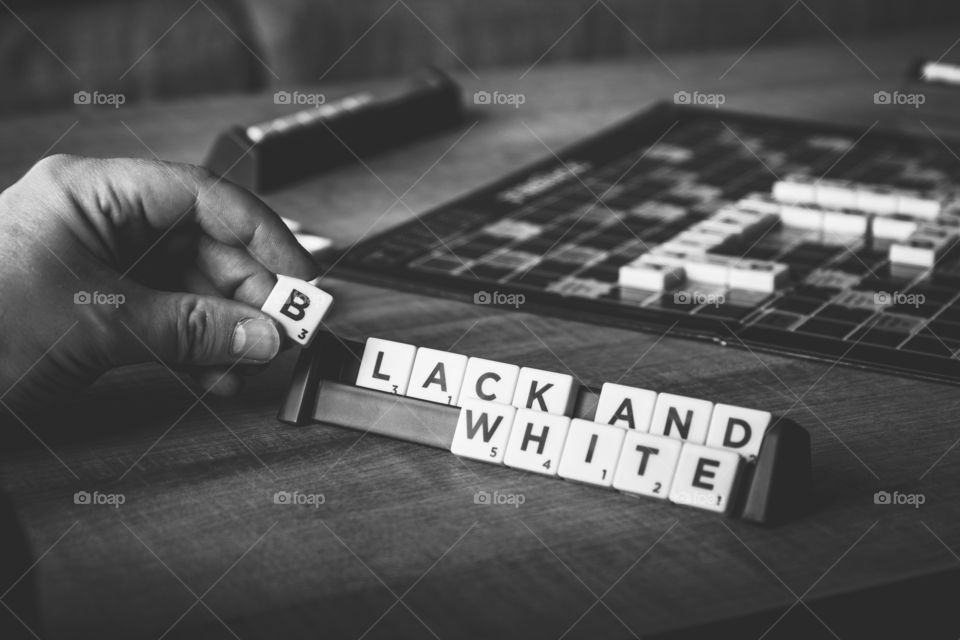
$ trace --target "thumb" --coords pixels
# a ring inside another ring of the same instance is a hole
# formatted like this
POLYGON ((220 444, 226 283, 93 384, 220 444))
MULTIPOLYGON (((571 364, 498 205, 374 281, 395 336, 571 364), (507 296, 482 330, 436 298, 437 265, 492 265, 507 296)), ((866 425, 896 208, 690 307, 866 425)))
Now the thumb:
POLYGON ((129 355, 135 362, 157 358, 172 366, 196 365, 203 366, 235 363, 262 364, 270 361, 279 353, 281 338, 276 323, 266 314, 244 303, 223 298, 185 293, 173 293, 145 290, 129 308, 133 325, 129 328, 134 338, 129 355))

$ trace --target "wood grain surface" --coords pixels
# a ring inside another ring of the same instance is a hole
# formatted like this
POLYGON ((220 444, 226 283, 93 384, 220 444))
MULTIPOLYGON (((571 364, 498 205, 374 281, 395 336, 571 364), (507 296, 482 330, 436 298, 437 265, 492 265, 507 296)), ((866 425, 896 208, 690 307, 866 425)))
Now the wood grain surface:
MULTIPOLYGON (((322 284, 338 301, 329 328, 357 340, 371 335, 565 372, 592 386, 615 381, 787 414, 812 432, 815 508, 791 523, 771 530, 687 509, 459 459, 445 452, 327 426, 288 428, 275 419, 295 354, 286 353, 237 400, 201 399, 164 367, 150 365, 111 373, 65 411, 63 420, 30 426, 43 445, 18 426, 18 440, 0 453, 0 480, 29 552, 17 558, 28 572, 1 600, 41 637, 368 638, 434 637, 629 638, 957 567, 960 548, 958 388, 808 361, 394 292, 330 278, 322 284), (877 490, 924 493, 922 508, 873 504, 877 490), (74 505, 73 493, 80 490, 124 494, 121 507, 74 505), (476 505, 479 490, 524 494, 522 507, 476 505), (324 495, 324 503, 315 507, 273 504, 279 490, 324 495), (34 590, 37 616, 23 603, 34 590)), ((727 108, 845 121, 864 127, 895 124, 900 112, 872 103, 874 91, 897 88, 905 65, 916 55, 940 56, 958 36, 946 31, 878 40, 753 50, 719 80, 744 51, 664 58, 679 80, 650 55, 614 64, 543 67, 518 80, 523 68, 461 77, 468 97, 477 89, 524 92, 522 108, 484 107, 463 129, 294 186, 265 198, 280 214, 299 219, 344 245, 401 221, 680 90, 723 91, 727 108)), ((152 157, 199 163, 217 131, 229 124, 251 122, 281 111, 264 95, 109 109, 79 109, 0 123, 0 184, 9 184, 46 152, 152 157)), ((353 87, 323 87, 331 96, 353 87)))

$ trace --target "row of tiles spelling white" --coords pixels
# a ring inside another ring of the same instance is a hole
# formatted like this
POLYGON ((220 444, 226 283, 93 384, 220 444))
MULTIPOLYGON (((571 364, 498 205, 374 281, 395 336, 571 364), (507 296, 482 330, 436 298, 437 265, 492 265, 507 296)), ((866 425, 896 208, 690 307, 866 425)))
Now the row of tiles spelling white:
POLYGON ((603 487, 612 487, 623 492, 663 499, 721 513, 729 512, 741 474, 743 459, 738 453, 623 428, 471 398, 463 401, 451 448, 455 455, 603 487))
MULTIPOLYGON (((577 386, 571 375, 483 359, 376 338, 367 339, 356 382, 359 386, 455 406, 463 406, 467 400, 476 399, 563 416, 571 416, 577 396, 577 386)), ((621 428, 670 437, 688 442, 733 450, 748 459, 756 456, 771 419, 768 412, 605 382, 601 390, 594 421, 621 428)))

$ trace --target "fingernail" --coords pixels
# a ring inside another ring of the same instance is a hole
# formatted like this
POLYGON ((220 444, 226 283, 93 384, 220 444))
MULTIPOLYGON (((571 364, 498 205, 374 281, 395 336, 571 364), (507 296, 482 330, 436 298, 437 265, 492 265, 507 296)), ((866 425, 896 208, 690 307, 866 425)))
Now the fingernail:
POLYGON ((280 337, 276 326, 272 321, 263 319, 246 319, 239 322, 234 329, 232 344, 232 355, 237 356, 246 361, 266 362, 271 360, 277 355, 280 345, 280 337))

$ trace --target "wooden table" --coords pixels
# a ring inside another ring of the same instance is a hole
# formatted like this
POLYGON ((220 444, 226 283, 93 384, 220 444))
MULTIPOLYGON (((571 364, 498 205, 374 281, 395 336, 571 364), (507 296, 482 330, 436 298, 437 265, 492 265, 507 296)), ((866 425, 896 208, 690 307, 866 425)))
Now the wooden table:
MULTIPOLYGON (((73 408, 70 424, 31 425, 44 442, 3 450, 2 485, 30 553, 18 556, 11 541, 8 584, 33 567, 2 600, 42 637, 71 637, 265 637, 630 637, 778 607, 958 567, 960 547, 960 461, 957 388, 835 366, 400 293, 332 279, 325 286, 338 300, 331 328, 351 339, 375 336, 572 373, 592 386, 611 380, 786 413, 811 430, 813 445, 815 510, 792 523, 771 530, 682 508, 462 460, 447 453, 332 427, 287 428, 274 419, 294 357, 286 353, 237 400, 202 400, 160 365, 123 370, 105 377, 73 408), (323 494, 326 502, 316 508, 273 504, 278 489, 323 494), (924 493, 922 508, 873 504, 876 490, 924 493), (124 494, 122 507, 74 505, 73 493, 80 490, 124 494), (475 505, 477 490, 523 494, 521 507, 475 505), (32 588, 39 614, 29 613, 32 588)), ((873 105, 873 92, 897 88, 905 65, 914 55, 940 56, 957 37, 950 31, 842 44, 826 33, 819 44, 770 49, 756 47, 719 80, 743 51, 661 56, 677 77, 651 56, 613 63, 537 67, 519 81, 523 68, 459 75, 468 97, 477 89, 524 92, 523 107, 478 107, 464 128, 265 197, 279 213, 306 222, 343 245, 386 228, 680 90, 723 91, 727 108, 845 121, 864 128, 900 117, 891 107, 873 105)), ((11 183, 45 152, 152 157, 200 163, 218 130, 229 124, 251 122, 281 111, 268 95, 223 97, 110 109, 80 108, 0 122, 0 184, 11 183)), ((322 86, 330 97, 353 89, 322 86)), ((822 620, 830 628, 845 622, 829 615, 822 620)))

